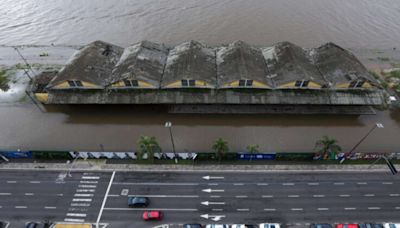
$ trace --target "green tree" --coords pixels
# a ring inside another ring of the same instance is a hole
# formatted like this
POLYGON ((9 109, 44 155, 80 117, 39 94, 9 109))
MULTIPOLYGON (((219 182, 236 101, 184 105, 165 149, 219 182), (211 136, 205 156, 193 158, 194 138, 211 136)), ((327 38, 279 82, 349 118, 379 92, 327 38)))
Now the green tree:
POLYGON ((342 150, 340 146, 339 147, 338 142, 336 139, 328 137, 329 136, 323 136, 322 139, 318 140, 315 145, 315 147, 319 155, 322 155, 323 159, 325 159, 329 156, 330 159, 335 159, 336 155, 342 150))
POLYGON ((259 151, 259 145, 257 144, 255 145, 249 145, 246 147, 247 151, 251 154, 250 161, 251 163, 252 159, 252 155, 255 153, 258 153, 259 151))
POLYGON ((139 149, 138 158, 139 160, 142 159, 143 155, 146 153, 149 160, 153 163, 154 163, 154 153, 157 152, 161 152, 161 148, 158 143, 155 137, 144 136, 140 136, 139 141, 138 139, 139 149))
POLYGON ((218 156, 219 163, 220 163, 225 153, 229 151, 228 142, 221 138, 218 138, 214 143, 212 147, 212 148, 216 154, 217 158, 218 156))

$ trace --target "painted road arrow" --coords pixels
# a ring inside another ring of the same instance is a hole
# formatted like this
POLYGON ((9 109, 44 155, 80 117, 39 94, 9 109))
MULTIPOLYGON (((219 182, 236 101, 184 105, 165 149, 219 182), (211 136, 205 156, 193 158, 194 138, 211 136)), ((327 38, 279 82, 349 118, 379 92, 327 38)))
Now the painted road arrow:
POLYGON ((203 205, 207 205, 205 206, 212 205, 225 205, 225 202, 213 202, 205 201, 200 203, 203 205))
POLYGON ((211 189, 204 189, 201 191, 209 193, 216 192, 224 192, 224 190, 220 189, 213 189, 209 188, 211 189))
POLYGON ((224 179, 224 177, 217 177, 207 176, 203 176, 203 179, 207 180, 216 179, 224 179))
POLYGON ((225 215, 212 215, 204 214, 200 216, 203 218, 208 219, 212 219, 214 221, 218 221, 225 217, 225 215))

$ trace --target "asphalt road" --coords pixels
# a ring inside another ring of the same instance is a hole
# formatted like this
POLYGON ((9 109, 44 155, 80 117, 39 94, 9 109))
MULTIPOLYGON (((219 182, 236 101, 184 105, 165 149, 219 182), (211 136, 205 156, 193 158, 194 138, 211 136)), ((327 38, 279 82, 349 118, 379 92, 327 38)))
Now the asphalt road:
POLYGON ((40 221, 47 219, 54 221, 82 221, 94 223, 101 211, 101 223, 107 223, 110 228, 144 228, 162 224, 180 224, 190 222, 207 223, 244 223, 255 224, 263 222, 278 222, 288 226, 305 227, 310 223, 317 222, 337 223, 342 222, 400 222, 400 176, 395 176, 385 173, 345 173, 341 172, 331 173, 295 173, 291 172, 247 173, 209 173, 191 172, 187 173, 171 172, 166 173, 116 172, 114 178, 110 172, 95 172, 91 173, 73 172, 71 177, 62 178, 66 172, 0 171, 0 220, 6 220, 20 228, 26 221, 40 221), (147 209, 127 208, 127 197, 133 195, 147 196, 152 201, 147 209), (160 222, 144 222, 141 218, 142 211, 150 209, 158 209, 164 211, 166 217, 160 222), (203 178, 211 175, 209 180, 203 178), (106 202, 102 208, 104 198, 106 202))

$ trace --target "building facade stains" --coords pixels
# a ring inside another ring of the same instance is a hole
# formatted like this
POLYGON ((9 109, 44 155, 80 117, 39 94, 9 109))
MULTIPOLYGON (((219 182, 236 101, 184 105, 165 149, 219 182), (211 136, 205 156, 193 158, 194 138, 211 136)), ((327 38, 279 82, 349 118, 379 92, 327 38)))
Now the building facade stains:
MULTIPOLYGON (((125 49, 105 42, 97 41, 86 46, 73 56, 67 65, 61 70, 45 85, 42 79, 38 93, 41 102, 48 104, 167 104, 204 105, 208 104, 229 105, 237 104, 258 105, 339 105, 378 106, 386 103, 384 93, 377 81, 373 78, 355 56, 348 51, 334 44, 329 43, 315 49, 305 49, 288 42, 282 42, 270 47, 255 47, 240 41, 222 47, 209 47, 197 41, 191 41, 172 47, 145 41, 140 42, 125 49)), ((32 86, 32 91, 35 92, 37 86, 32 86)))

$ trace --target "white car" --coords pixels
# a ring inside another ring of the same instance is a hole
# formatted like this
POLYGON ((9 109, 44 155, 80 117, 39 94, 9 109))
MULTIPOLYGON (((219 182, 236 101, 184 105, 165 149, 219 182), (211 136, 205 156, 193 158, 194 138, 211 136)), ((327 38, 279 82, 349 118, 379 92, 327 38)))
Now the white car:
POLYGON ((280 224, 276 223, 261 223, 260 225, 259 223, 259 228, 280 228, 280 224))
POLYGON ((229 225, 223 224, 210 224, 206 225, 206 228, 229 228, 229 225))
POLYGON ((400 223, 384 223, 384 228, 400 228, 400 223))

